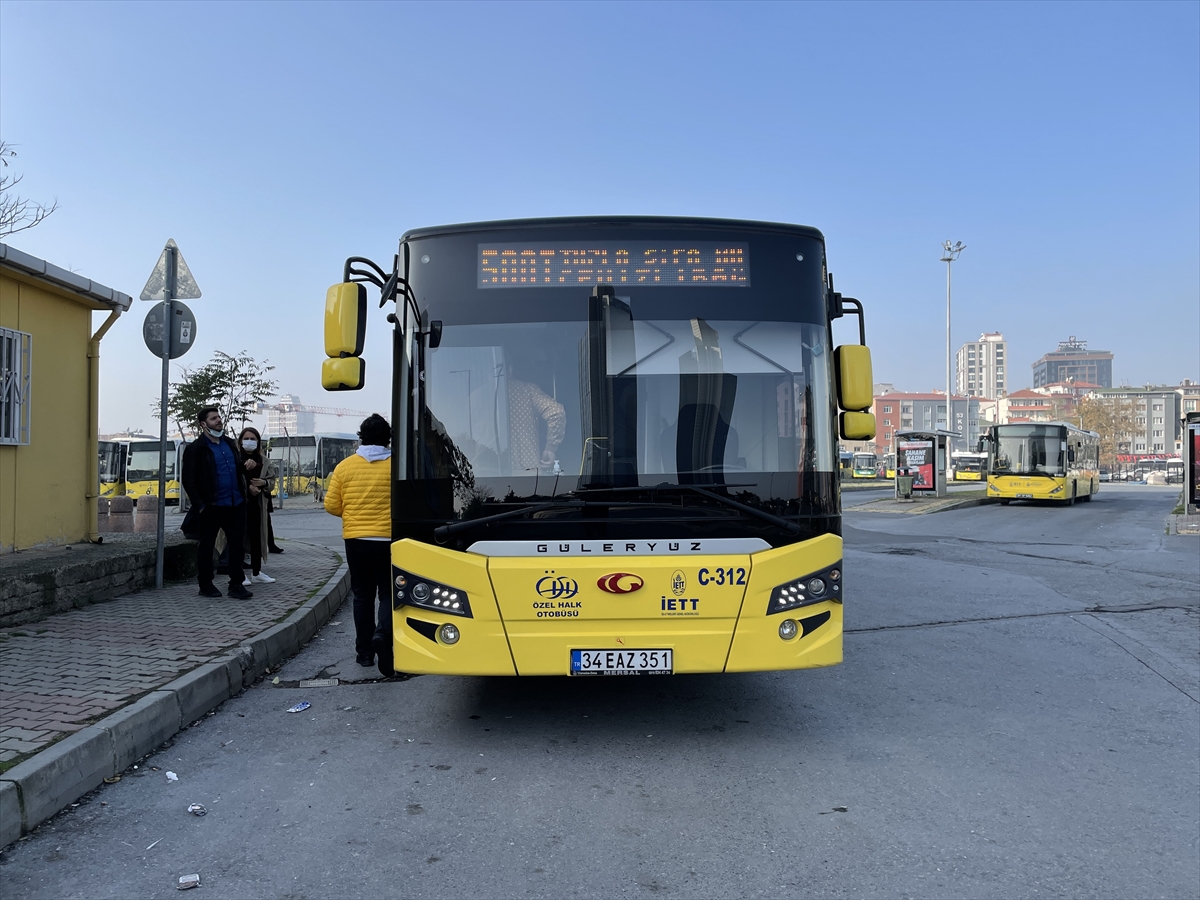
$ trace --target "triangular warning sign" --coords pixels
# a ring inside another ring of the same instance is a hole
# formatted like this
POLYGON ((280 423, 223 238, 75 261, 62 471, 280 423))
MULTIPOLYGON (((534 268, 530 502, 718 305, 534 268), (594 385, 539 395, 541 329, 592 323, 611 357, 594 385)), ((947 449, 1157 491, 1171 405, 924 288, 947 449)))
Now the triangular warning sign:
POLYGON ((171 299, 195 299, 201 297, 201 292, 174 239, 169 239, 143 290, 140 295, 140 299, 146 301, 162 301, 166 299, 165 290, 169 254, 174 256, 176 270, 174 282, 175 287, 171 299), (173 251, 172 255, 167 251, 173 251))

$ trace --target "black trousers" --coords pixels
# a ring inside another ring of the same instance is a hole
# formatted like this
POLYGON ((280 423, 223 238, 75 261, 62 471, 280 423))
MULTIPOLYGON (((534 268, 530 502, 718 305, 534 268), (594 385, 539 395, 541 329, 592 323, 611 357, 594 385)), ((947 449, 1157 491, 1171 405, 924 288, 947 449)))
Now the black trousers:
POLYGON ((377 541, 362 539, 345 539, 346 557, 349 569, 351 590, 353 597, 353 614, 356 637, 355 643, 356 655, 361 659, 374 658, 372 641, 377 629, 391 639, 391 578, 390 541, 377 541), (376 600, 378 604, 378 616, 376 616, 376 600))
POLYGON ((199 586, 203 589, 213 588, 213 552, 218 531, 225 531, 228 551, 228 568, 231 590, 242 584, 246 514, 246 504, 236 506, 207 506, 199 513, 199 542, 197 550, 197 566, 199 586))

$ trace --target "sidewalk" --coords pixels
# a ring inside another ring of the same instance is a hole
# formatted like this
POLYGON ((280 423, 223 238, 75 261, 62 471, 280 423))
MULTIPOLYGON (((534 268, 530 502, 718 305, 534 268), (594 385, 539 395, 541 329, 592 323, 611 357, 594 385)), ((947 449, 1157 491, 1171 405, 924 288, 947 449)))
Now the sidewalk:
MULTIPOLYGON (((283 539, 284 554, 272 554, 263 566, 277 583, 250 585, 255 597, 247 601, 199 597, 196 582, 172 584, 55 615, 35 623, 0 630, 0 848, 125 767, 296 652, 338 610, 348 591, 347 569, 333 549, 315 544, 283 539)), ((217 584, 224 591, 229 579, 218 575, 217 584)))
POLYGON ((858 505, 844 508, 843 513, 863 512, 893 514, 920 515, 983 505, 987 502, 986 490, 970 491, 960 491, 942 498, 920 498, 909 501, 903 501, 890 497, 858 505))

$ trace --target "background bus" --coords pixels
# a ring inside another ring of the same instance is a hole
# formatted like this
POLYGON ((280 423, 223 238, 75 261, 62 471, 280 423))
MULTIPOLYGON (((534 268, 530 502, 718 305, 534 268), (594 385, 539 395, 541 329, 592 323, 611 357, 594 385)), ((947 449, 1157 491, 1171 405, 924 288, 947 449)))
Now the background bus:
POLYGON ((855 452, 852 458, 852 477, 856 479, 874 479, 878 477, 877 466, 877 458, 876 454, 868 452, 855 452))
POLYGON ((987 453, 963 451, 954 451, 951 456, 954 481, 982 481, 985 477, 985 470, 987 466, 987 453))
POLYGON ((884 478, 892 480, 896 478, 896 454, 892 452, 884 455, 882 465, 884 478))
POLYGON ((1081 430, 1067 423, 995 425, 980 442, 987 446, 988 461, 987 496, 1007 505, 1012 500, 1049 500, 1071 505, 1077 500, 1089 500, 1099 489, 1099 434, 1081 430))
MULTIPOLYGON (((126 494, 134 499, 135 504, 140 496, 158 496, 160 442, 156 440, 129 441, 126 468, 126 494)), ((177 473, 181 471, 181 457, 185 441, 168 438, 166 460, 165 503, 169 505, 179 503, 180 487, 177 473)))
POLYGON ((816 229, 768 223, 652 218, 589 218, 469 224, 410 231, 402 239, 391 273, 355 256, 326 296, 324 387, 339 390, 363 386, 362 325, 369 306, 362 280, 378 285, 393 311, 392 643, 396 669, 411 673, 494 675, 611 675, 773 670, 835 665, 842 659, 842 591, 838 438, 857 443, 874 435, 869 354, 861 344, 833 348, 832 318, 862 310, 826 282, 824 239, 816 229))
POLYGON ((336 433, 318 433, 266 437, 268 474, 273 479, 272 494, 278 496, 312 495, 319 502, 328 488, 331 473, 338 463, 355 452, 359 443, 356 435, 336 433))
POLYGON ((839 451, 839 476, 840 480, 850 480, 853 476, 853 454, 849 451, 839 451))
POLYGON ((126 495, 126 470, 128 450, 128 442, 112 441, 98 441, 99 467, 99 496, 105 498, 126 495))

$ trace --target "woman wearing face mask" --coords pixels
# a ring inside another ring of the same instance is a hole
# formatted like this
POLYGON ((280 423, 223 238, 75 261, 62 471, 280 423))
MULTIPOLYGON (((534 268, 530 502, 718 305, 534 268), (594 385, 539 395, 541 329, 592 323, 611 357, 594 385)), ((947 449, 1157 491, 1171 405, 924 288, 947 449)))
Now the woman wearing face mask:
POLYGON ((243 427, 238 439, 241 460, 248 486, 249 495, 247 507, 246 543, 250 552, 252 573, 248 580, 253 583, 274 583, 274 579, 261 570, 262 559, 268 551, 267 520, 267 499, 269 492, 269 485, 266 478, 265 463, 261 450, 262 441, 259 433, 254 427, 243 427))

